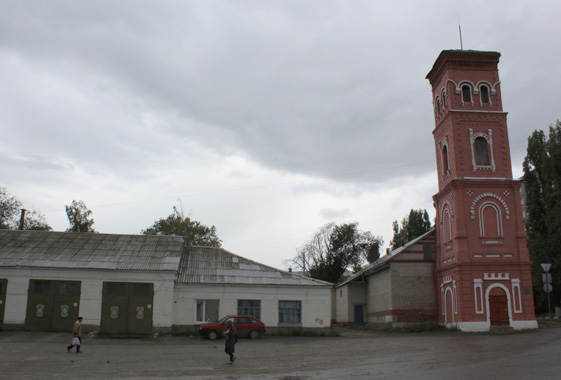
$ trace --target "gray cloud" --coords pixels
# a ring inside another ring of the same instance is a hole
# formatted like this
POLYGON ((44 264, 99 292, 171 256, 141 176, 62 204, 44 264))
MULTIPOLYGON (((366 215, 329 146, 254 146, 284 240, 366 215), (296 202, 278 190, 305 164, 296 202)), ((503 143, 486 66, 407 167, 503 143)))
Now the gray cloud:
MULTIPOLYGON (((43 189, 46 183, 59 183, 68 199, 106 194, 120 200, 119 191, 136 199, 171 198, 181 194, 218 193, 224 189, 249 188, 287 182, 290 188, 282 197, 298 197, 318 193, 339 198, 356 198, 398 182, 399 178, 427 177, 434 169, 433 120, 430 84, 424 79, 441 50, 459 48, 458 14, 462 25, 464 49, 501 51, 500 73, 504 108, 508 113, 509 135, 515 172, 525 154, 526 139, 534 129, 543 129, 559 118, 558 84, 561 80, 558 68, 561 27, 557 19, 561 5, 508 1, 432 2, 315 1, 122 1, 40 2, 4 1, 0 15, 0 158, 0 172, 5 185, 18 189, 43 189), (227 165, 231 157, 240 157, 269 174, 227 165)), ((321 218, 352 217, 357 212, 346 206, 331 205, 319 214, 321 218)), ((170 207, 169 203, 146 217, 149 223, 170 207)), ((49 204, 63 191, 51 185, 49 204)), ((403 215, 390 215, 387 224, 403 215)), ((282 202, 270 196, 263 202, 282 202)), ((318 223, 316 208, 310 220, 318 223)))

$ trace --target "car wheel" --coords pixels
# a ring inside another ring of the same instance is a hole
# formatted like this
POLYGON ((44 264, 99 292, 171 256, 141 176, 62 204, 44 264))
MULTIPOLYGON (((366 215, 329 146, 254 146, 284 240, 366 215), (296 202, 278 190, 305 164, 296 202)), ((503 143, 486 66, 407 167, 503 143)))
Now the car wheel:
POLYGON ((211 340, 215 340, 217 337, 217 332, 213 330, 209 332, 208 337, 211 340))
POLYGON ((249 337, 250 339, 254 339, 258 338, 259 334, 259 332, 254 330, 253 330, 249 333, 249 337))

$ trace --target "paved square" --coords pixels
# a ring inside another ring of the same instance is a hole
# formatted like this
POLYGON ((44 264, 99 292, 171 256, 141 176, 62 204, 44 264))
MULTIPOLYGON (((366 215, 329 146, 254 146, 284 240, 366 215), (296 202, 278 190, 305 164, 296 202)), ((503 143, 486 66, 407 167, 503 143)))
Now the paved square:
POLYGON ((62 333, 0 332, 0 374, 2 379, 133 379, 231 379, 246 380, 375 379, 525 379, 559 379, 561 375, 561 329, 550 329, 531 332, 499 335, 485 334, 467 334, 454 332, 424 333, 375 333, 341 329, 342 337, 277 337, 265 336, 256 340, 240 339, 236 347, 237 360, 234 365, 228 365, 223 340, 210 341, 199 336, 189 337, 167 336, 152 340, 130 339, 94 339, 83 337, 83 354, 67 353, 66 347, 72 336, 62 333))

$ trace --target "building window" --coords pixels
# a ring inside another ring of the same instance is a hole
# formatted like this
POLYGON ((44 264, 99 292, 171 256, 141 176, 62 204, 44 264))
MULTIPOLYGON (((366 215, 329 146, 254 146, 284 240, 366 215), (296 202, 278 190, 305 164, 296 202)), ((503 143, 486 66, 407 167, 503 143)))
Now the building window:
POLYGON ((449 164, 449 158, 447 146, 448 145, 444 144, 442 150, 442 164, 443 174, 442 172, 443 177, 447 177, 449 174, 450 167, 449 164))
POLYGON ((196 323, 214 322, 218 321, 219 317, 219 300, 196 300, 196 323))
POLYGON ((279 325, 301 325, 302 323, 301 301, 279 301, 279 325))
POLYGON ((462 88, 462 98, 463 102, 467 102, 471 103, 471 90, 469 86, 467 85, 463 85, 462 88))
POLYGON ((257 319, 261 319, 260 312, 260 300, 238 300, 238 314, 241 315, 251 315, 257 319))
POLYGON ((35 280, 34 285, 34 293, 37 294, 48 294, 50 293, 51 285, 51 281, 45 280, 35 280))
POLYGON ((74 282, 67 282, 63 281, 59 283, 59 295, 67 296, 76 294, 76 283, 74 282))
POLYGON ((126 296, 127 294, 126 283, 115 283, 110 282, 106 283, 106 295, 111 296, 126 296))
POLYGON ((448 209, 446 209, 443 214, 443 238, 445 243, 451 241, 452 239, 452 228, 451 217, 450 213, 448 209))
POLYGON ((481 86, 480 93, 481 103, 489 103, 489 90, 487 86, 481 86))
POLYGON ((486 139, 483 137, 479 137, 477 138, 476 138, 474 143, 475 147, 476 165, 481 166, 485 166, 489 165, 488 145, 486 139))
POLYGON ((150 288, 151 290, 150 284, 146 283, 134 283, 133 286, 133 295, 139 297, 145 297, 150 296, 150 288))

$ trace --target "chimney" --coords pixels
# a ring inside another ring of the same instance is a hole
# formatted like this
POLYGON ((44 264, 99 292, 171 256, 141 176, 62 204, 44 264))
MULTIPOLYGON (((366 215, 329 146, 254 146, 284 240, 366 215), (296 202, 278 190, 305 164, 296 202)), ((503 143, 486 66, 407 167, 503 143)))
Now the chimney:
POLYGON ((292 268, 288 268, 289 273, 292 273, 292 268))
POLYGON ((17 229, 21 230, 24 230, 24 226, 25 216, 26 209, 21 209, 21 214, 19 228, 17 229))

